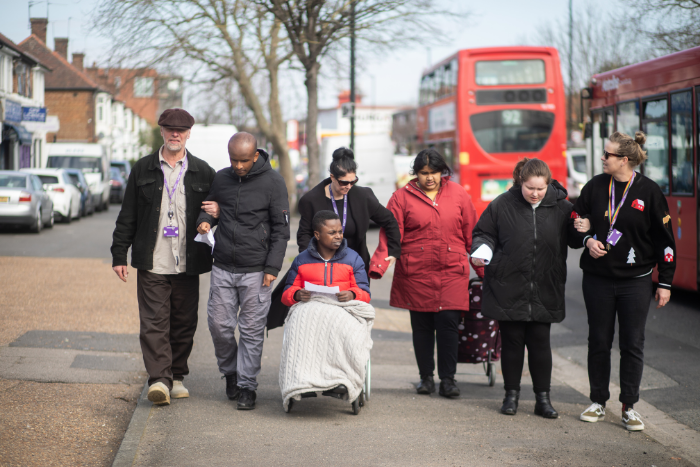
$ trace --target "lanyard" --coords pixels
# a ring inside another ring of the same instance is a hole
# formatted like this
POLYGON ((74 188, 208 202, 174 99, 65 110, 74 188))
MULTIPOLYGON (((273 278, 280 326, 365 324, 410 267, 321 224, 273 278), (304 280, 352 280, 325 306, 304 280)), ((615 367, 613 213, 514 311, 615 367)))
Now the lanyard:
POLYGON ((164 177, 164 184, 165 190, 168 195, 169 200, 168 215, 170 224, 172 224, 172 219, 174 215, 172 209, 173 197, 175 194, 176 190, 186 166, 186 160, 183 160, 182 166, 174 185, 171 191, 169 188, 167 178, 163 169, 163 161, 161 161, 161 169, 163 173, 164 177))
MULTIPOLYGON (((344 208, 342 224, 342 228, 343 232, 345 231, 345 227, 346 227, 348 207, 347 200, 347 195, 348 194, 344 195, 344 208)), ((333 193, 331 185, 329 185, 329 190, 332 204, 335 214, 338 215, 338 210, 333 193)))
POLYGON ((629 181, 628 181, 621 200, 616 209, 615 206, 615 190, 614 177, 611 176, 611 179, 609 187, 609 194, 608 213, 610 221, 610 231, 612 232, 613 228, 618 216, 620 209, 624 203, 635 178, 636 172, 633 173, 629 181))

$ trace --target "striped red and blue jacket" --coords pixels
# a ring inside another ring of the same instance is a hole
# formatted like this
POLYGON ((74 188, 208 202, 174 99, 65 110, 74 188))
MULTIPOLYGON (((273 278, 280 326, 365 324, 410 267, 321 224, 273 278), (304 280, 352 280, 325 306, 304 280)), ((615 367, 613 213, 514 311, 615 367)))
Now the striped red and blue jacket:
POLYGON ((345 238, 332 259, 326 261, 318 254, 316 239, 312 238, 307 249, 296 257, 289 272, 281 302, 290 307, 298 302, 294 298, 296 291, 304 289, 304 282, 331 287, 338 286, 340 291, 351 290, 355 295, 355 299, 369 303, 371 295, 364 262, 357 252, 347 247, 347 242, 345 238))

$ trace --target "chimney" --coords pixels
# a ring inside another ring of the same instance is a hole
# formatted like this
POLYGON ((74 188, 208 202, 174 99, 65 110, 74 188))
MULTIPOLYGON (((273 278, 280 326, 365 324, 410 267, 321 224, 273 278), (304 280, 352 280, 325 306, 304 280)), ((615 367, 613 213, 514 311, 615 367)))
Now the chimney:
POLYGON ((54 50, 65 59, 67 60, 68 44, 68 38, 55 38, 55 45, 54 50))
POLYGON ((30 18, 31 28, 31 33, 37 36, 40 40, 46 44, 48 19, 46 18, 30 18))
POLYGON ((72 63, 74 67, 81 71, 84 71, 84 58, 85 54, 83 53, 73 53, 72 56, 72 63))

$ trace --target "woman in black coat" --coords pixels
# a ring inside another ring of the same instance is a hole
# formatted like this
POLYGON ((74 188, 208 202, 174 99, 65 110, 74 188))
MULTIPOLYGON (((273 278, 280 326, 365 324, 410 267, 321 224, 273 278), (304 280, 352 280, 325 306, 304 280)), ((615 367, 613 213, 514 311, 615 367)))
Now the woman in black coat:
MULTIPOLYGON (((369 273, 370 259, 366 237, 370 221, 385 229, 388 242, 388 260, 393 263, 401 254, 401 236, 397 221, 392 213, 378 201, 371 188, 358 186, 357 167, 352 150, 343 147, 334 151, 333 160, 330 165, 330 176, 308 192, 300 199, 298 204, 301 217, 297 234, 297 242, 300 253, 306 250, 310 241, 314 236, 311 222, 317 211, 330 210, 339 215, 348 247, 357 252, 365 263, 366 272, 369 273)), ((282 279, 273 293, 271 306, 267 323, 268 330, 282 325, 289 308, 281 303, 281 295, 286 279, 282 279)))
MULTIPOLYGON (((550 340, 550 324, 561 322, 565 316, 565 295, 567 244, 573 248, 582 248, 584 235, 576 231, 571 217, 573 206, 566 198, 567 191, 552 178, 548 165, 539 159, 524 159, 517 164, 513 173, 515 186, 491 202, 480 218, 473 232, 472 263, 478 266, 486 265, 483 292, 482 313, 486 316, 498 320, 502 339, 502 368, 506 394, 501 412, 512 416, 517 412, 525 346, 528 350, 528 361, 536 399, 535 413, 546 418, 558 418, 558 414, 551 405, 549 398, 552 367, 550 340)), ((581 232, 588 230, 588 221, 584 219, 581 232)))

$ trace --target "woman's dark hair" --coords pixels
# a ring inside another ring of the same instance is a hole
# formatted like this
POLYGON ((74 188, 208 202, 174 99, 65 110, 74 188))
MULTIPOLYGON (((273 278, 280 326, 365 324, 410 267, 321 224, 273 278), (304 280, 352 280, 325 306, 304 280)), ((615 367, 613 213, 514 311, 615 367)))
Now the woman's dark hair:
POLYGON ((358 166, 354 159, 354 154, 352 150, 346 147, 342 147, 335 150, 332 156, 333 160, 330 165, 330 172, 333 177, 337 179, 346 175, 349 173, 356 173, 358 166))
POLYGON ((442 155, 434 149, 431 148, 420 151, 414 160, 410 174, 415 175, 427 165, 431 170, 439 172, 444 176, 450 176, 453 174, 452 170, 446 162, 442 155))
POLYGON ((552 175, 548 165, 543 161, 536 158, 528 159, 529 158, 524 158, 516 164, 513 174, 514 185, 520 186, 532 177, 543 177, 546 181, 547 186, 551 183, 552 175))
POLYGON ((328 210, 321 210, 316 213, 312 219, 311 225, 312 227, 312 231, 317 232, 321 232, 321 226, 325 224, 326 221, 335 219, 340 220, 339 216, 332 211, 328 210))

